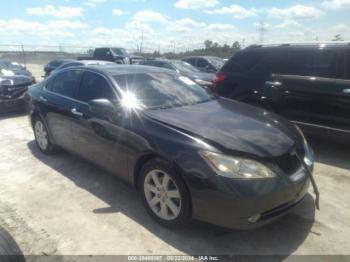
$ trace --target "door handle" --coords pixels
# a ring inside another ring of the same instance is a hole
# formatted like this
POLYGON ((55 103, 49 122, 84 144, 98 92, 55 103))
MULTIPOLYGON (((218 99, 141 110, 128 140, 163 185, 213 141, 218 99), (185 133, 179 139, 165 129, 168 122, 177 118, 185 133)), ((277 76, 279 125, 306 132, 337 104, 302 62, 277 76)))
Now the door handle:
POLYGON ((39 101, 43 102, 47 102, 47 99, 45 97, 41 96, 39 96, 39 101))
POLYGON ((82 113, 78 111, 77 110, 76 108, 72 108, 71 111, 71 113, 77 116, 81 116, 79 117, 83 116, 83 113, 82 113))
POLYGON ((344 88, 343 93, 348 94, 350 94, 350 89, 345 89, 344 88))

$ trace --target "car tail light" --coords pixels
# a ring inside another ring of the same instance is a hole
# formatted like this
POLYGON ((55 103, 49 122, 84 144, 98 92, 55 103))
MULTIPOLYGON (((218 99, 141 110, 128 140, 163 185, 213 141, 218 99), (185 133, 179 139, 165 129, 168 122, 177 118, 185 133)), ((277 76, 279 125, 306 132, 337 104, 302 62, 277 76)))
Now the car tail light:
POLYGON ((222 82, 226 79, 226 75, 222 73, 218 73, 218 75, 217 73, 213 81, 213 89, 215 90, 221 82, 222 82))

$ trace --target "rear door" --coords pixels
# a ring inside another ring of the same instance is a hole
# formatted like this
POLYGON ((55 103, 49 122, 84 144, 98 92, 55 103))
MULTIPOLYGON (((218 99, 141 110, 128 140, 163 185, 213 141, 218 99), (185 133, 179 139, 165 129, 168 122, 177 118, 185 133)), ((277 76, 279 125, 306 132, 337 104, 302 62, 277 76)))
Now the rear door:
POLYGON ((340 129, 349 128, 349 119, 348 112, 350 108, 350 89, 349 80, 344 79, 343 75, 344 69, 344 54, 336 49, 315 49, 317 50, 293 51, 290 52, 288 58, 288 68, 285 75, 275 75, 273 82, 278 82, 274 86, 270 87, 272 96, 278 106, 278 112, 290 119, 303 124, 320 126, 340 129))
POLYGON ((82 74, 82 70, 70 70, 58 73, 55 77, 49 80, 44 88, 39 100, 40 105, 38 106, 48 125, 49 131, 55 142, 57 144, 68 150, 74 151, 74 141, 72 129, 72 124, 75 120, 75 117, 71 110, 76 106, 76 97, 82 74))

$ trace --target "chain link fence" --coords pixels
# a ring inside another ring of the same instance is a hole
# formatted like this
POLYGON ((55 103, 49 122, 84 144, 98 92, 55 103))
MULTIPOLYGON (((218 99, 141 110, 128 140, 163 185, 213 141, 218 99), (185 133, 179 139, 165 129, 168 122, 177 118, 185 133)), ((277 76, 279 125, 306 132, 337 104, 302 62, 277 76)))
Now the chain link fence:
POLYGON ((40 80, 44 73, 43 70, 44 66, 50 61, 56 59, 75 59, 80 56, 88 56, 93 54, 94 47, 86 46, 48 46, 26 45, 0 45, 0 60, 13 61, 22 64, 27 67, 28 70, 32 72, 36 79, 40 80))

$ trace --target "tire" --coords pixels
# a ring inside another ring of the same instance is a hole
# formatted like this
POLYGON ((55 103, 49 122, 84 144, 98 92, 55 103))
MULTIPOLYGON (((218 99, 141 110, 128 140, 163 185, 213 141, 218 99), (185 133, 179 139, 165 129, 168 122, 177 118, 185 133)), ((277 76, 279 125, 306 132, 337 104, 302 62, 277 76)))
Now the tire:
POLYGON ((174 167, 167 162, 159 158, 155 158, 146 163, 141 169, 138 180, 138 184, 143 203, 147 211, 154 220, 163 226, 171 228, 177 228, 186 226, 191 219, 191 200, 190 195, 184 182, 180 175, 175 172, 174 167))
POLYGON ((0 226, 0 261, 3 262, 24 262, 25 260, 21 250, 16 242, 13 238, 5 229, 0 226))
POLYGON ((51 154, 56 152, 57 151, 55 146, 51 143, 48 130, 47 129, 45 124, 44 123, 39 117, 35 117, 33 123, 33 129, 36 143, 41 152, 45 154, 51 154))

